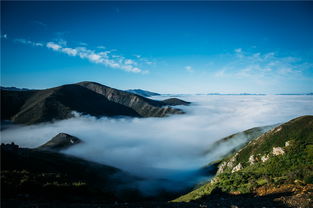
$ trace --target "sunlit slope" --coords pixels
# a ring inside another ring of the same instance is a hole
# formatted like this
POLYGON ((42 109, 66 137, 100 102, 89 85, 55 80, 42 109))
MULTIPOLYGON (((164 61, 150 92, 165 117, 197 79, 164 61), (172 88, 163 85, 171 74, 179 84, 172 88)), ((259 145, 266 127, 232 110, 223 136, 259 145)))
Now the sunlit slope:
POLYGON ((219 166, 217 174, 210 182, 193 191, 174 200, 176 202, 185 202, 200 199, 211 194, 217 190, 222 192, 234 194, 253 193, 258 193, 263 189, 276 189, 283 184, 288 184, 292 187, 297 186, 305 187, 307 184, 313 184, 313 116, 302 116, 279 126, 264 134, 249 143, 230 157, 223 159, 219 166))

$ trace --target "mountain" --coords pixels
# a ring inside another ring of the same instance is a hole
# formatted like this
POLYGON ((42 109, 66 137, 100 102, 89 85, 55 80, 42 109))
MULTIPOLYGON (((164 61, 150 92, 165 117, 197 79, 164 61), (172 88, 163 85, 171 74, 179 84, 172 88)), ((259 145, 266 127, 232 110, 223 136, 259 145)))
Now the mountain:
MULTIPOLYGON (((209 182, 189 193, 174 200, 174 202, 203 201, 216 197, 226 195, 237 195, 252 194, 257 197, 260 196, 269 196, 275 193, 277 198, 272 196, 275 201, 280 201, 285 207, 311 207, 310 199, 313 195, 313 116, 302 116, 280 125, 251 141, 238 151, 222 160, 218 166, 218 170, 216 176, 209 182)), ((258 203, 253 206, 257 207, 258 203)))
POLYGON ((10 87, 6 87, 0 86, 1 91, 2 90, 4 90, 11 91, 9 90, 14 91, 27 91, 31 89, 23 88, 10 87))
POLYGON ((142 117, 163 117, 172 114, 182 114, 183 110, 172 108, 167 106, 163 107, 165 104, 160 101, 152 100, 141 96, 115 89, 93 82, 83 82, 75 84, 70 84, 43 90, 33 90, 25 91, 1 90, 1 120, 10 120, 15 123, 30 124, 70 118, 74 116, 73 112, 77 112, 94 116, 119 116, 142 117))
POLYGON ((81 82, 77 84, 106 97, 107 99, 111 101, 128 107, 132 109, 142 117, 162 117, 166 116, 170 114, 182 114, 183 112, 182 110, 173 108, 167 106, 163 107, 165 105, 162 101, 158 101, 146 98, 136 94, 130 93, 112 88, 93 82, 81 82))
POLYGON ((38 147, 38 149, 44 150, 48 150, 57 151, 63 150, 80 143, 83 142, 78 138, 73 136, 65 133, 59 133, 50 140, 44 144, 38 147))
POLYGON ((125 91, 127 92, 139 95, 145 97, 158 96, 161 94, 157 93, 148 91, 140 89, 130 89, 125 91))
POLYGON ((228 150, 224 156, 224 157, 228 155, 237 151, 245 145, 250 141, 260 136, 264 133, 268 131, 277 126, 278 125, 268 125, 270 126, 257 127, 246 130, 245 131, 236 133, 221 139, 212 144, 204 153, 204 155, 209 154, 215 154, 215 151, 220 151, 221 148, 225 149, 226 147, 228 150))
POLYGON ((176 98, 171 98, 167 99, 162 101, 162 102, 167 105, 173 106, 180 105, 188 105, 192 103, 188 102, 187 102, 183 100, 176 98))
POLYGON ((109 201, 113 202, 121 200, 130 200, 142 197, 136 189, 134 185, 138 179, 116 168, 88 161, 56 152, 47 151, 36 149, 20 148, 14 144, 1 144, 1 200, 8 199, 12 199, 21 201, 26 200, 44 200, 82 201, 89 202, 94 200, 103 201, 109 201))

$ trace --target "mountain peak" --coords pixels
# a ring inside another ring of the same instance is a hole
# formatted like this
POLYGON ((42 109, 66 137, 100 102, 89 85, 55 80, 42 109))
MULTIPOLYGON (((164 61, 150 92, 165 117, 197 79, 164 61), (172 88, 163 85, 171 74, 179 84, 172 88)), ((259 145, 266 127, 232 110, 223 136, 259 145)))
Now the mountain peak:
POLYGON ((61 132, 63 133, 60 133, 55 136, 47 142, 39 147, 38 147, 39 149, 50 150, 58 151, 63 150, 80 143, 82 142, 80 139, 74 136, 61 132))

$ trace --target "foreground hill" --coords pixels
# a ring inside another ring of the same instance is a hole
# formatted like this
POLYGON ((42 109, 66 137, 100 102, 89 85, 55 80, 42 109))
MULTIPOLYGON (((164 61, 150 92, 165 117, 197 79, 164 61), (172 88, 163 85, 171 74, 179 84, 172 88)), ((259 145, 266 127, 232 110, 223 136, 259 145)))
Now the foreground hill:
POLYGON ((312 207, 313 187, 313 116, 304 116, 292 120, 273 129, 250 142, 236 153, 223 160, 219 165, 217 175, 208 183, 183 196, 179 197, 175 202, 186 202, 195 200, 202 201, 208 200, 216 195, 225 195, 229 194, 233 195, 252 194, 259 196, 278 194, 285 193, 276 200, 284 202, 285 206, 294 207, 312 207))
POLYGON ((120 116, 143 117, 163 117, 172 114, 182 114, 184 111, 167 106, 162 102, 149 99, 130 93, 115 89, 93 82, 81 82, 81 83, 65 85, 58 87, 42 90, 15 91, 13 90, 1 90, 1 120, 10 120, 15 123, 31 124, 56 120, 66 119, 74 116, 73 112, 77 112, 94 116, 120 116))
POLYGON ((54 152, 35 149, 20 148, 16 145, 12 144, 1 144, 1 199, 29 199, 35 200, 44 199, 59 199, 67 201, 76 200, 83 200, 87 201, 96 200, 106 201, 127 200, 135 199, 140 197, 139 193, 130 185, 138 179, 118 169, 92 162, 87 161, 74 157, 54 152))

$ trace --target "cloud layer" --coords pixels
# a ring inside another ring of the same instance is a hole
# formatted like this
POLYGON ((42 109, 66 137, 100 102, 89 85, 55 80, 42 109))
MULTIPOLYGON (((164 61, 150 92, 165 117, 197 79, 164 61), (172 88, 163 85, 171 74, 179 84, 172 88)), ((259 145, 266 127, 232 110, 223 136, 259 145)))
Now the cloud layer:
POLYGON ((65 132, 81 138, 85 143, 65 151, 65 153, 70 154, 90 160, 114 166, 141 176, 158 177, 165 176, 154 170, 195 170, 217 159, 232 147, 223 147, 212 155, 210 153, 204 156, 203 153, 217 140, 234 133, 258 126, 262 126, 284 122, 301 115, 313 114, 313 96, 187 96, 182 98, 193 102, 193 106, 183 107, 187 114, 167 117, 168 118, 125 118, 115 119, 103 117, 99 119, 89 116, 80 116, 71 119, 45 124, 10 128, 1 132, 2 142, 9 142, 13 141, 24 147, 35 147, 42 144, 60 132, 65 132))

